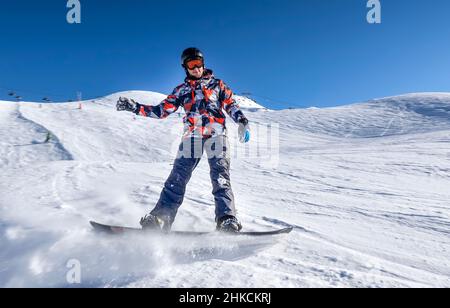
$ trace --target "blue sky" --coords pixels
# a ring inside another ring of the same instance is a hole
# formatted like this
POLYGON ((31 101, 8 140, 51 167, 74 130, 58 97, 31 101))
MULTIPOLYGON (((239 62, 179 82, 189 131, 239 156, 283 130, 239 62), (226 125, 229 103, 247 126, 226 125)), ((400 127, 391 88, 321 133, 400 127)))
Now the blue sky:
POLYGON ((435 91, 450 91, 450 2, 446 0, 421 1, 411 0, 382 0, 382 25, 369 25, 366 20, 366 0, 218 0, 212 1, 82 0, 82 25, 71 25, 66 22, 66 0, 25 1, 1 1, 0 8, 0 99, 8 99, 7 90, 15 90, 27 100, 39 100, 46 96, 58 101, 74 98, 77 90, 82 91, 84 98, 92 98, 124 90, 148 90, 168 93, 184 79, 184 73, 179 64, 180 53, 185 47, 196 46, 202 49, 207 57, 206 61, 218 77, 224 79, 236 93, 250 92, 264 105, 273 108, 316 106, 333 106, 410 92, 435 91))

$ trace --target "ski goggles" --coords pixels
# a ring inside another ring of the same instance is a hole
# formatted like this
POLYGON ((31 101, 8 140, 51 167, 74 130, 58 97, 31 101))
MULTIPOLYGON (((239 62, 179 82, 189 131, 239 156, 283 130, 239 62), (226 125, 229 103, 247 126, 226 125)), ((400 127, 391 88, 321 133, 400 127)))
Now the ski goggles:
POLYGON ((196 68, 202 68, 204 67, 204 63, 202 59, 194 59, 196 60, 187 61, 185 65, 187 69, 192 70, 194 70, 196 68))

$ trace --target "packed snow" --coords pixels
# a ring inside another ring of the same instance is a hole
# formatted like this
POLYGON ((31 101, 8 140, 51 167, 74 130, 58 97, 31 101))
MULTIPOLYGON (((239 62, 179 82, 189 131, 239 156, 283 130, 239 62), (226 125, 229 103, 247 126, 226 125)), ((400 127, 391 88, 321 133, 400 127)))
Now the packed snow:
MULTIPOLYGON (((237 143, 237 126, 228 120, 230 141, 233 147, 232 182, 240 218, 246 230, 270 230, 293 225, 294 231, 288 235, 258 239, 218 235, 184 238, 175 236, 135 235, 112 237, 93 233, 89 220, 137 227, 140 218, 153 208, 171 168, 182 131, 182 110, 165 120, 149 119, 115 111, 115 102, 119 96, 126 96, 148 104, 157 104, 165 95, 149 92, 123 92, 96 100, 79 103, 43 104, 28 102, 0 102, 0 287, 286 287, 450 287, 450 93, 421 93, 381 99, 341 107, 270 111, 247 98, 237 98, 252 124, 253 145, 258 144, 258 150, 252 154, 252 146, 237 143), (67 279, 73 264, 79 265, 81 276, 78 285, 67 279)), ((188 188, 185 200, 173 228, 177 230, 214 231, 214 209, 208 166, 205 158, 196 170, 188 188)))

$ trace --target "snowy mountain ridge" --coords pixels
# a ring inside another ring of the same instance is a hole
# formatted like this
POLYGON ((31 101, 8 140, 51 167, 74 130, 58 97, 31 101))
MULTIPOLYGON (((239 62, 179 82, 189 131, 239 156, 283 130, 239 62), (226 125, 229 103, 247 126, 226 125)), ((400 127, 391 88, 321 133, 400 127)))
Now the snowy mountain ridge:
MULTIPOLYGON (((143 91, 125 91, 112 94, 100 99, 95 101, 105 101, 113 103, 117 102, 119 97, 126 97, 134 99, 134 100, 143 104, 152 105, 158 104, 166 98, 166 95, 159 93, 155 92, 143 91)), ((266 108, 258 104, 253 100, 249 98, 243 96, 235 95, 234 98, 241 108, 255 111, 261 109, 266 109, 266 108)))
MULTIPOLYGON (((261 165, 256 157, 234 157, 232 161, 232 182, 240 217, 246 230, 265 230, 292 225, 296 229, 288 236, 257 241, 246 238, 231 241, 223 238, 192 239, 188 241, 174 237, 128 237, 112 239, 92 233, 88 220, 133 226, 152 208, 170 171, 182 128, 181 113, 164 120, 153 120, 115 111, 115 102, 119 96, 126 96, 147 104, 158 104, 165 96, 157 93, 131 91, 83 102, 81 111, 77 103, 49 104, 0 102, 0 270, 0 287, 17 286, 70 286, 66 280, 68 259, 79 261, 82 273, 81 286, 110 287, 450 287, 450 191, 450 93, 421 93, 380 99, 346 106, 320 109, 266 110, 243 98, 241 104, 252 125, 253 144, 264 138, 259 128, 276 124, 278 131, 279 163, 272 167, 261 165)), ((207 160, 203 159, 194 174, 174 228, 178 230, 208 231, 214 229, 214 208, 207 160)), ((233 149, 245 150, 245 146, 237 142, 237 127, 229 120, 229 134, 233 149)))

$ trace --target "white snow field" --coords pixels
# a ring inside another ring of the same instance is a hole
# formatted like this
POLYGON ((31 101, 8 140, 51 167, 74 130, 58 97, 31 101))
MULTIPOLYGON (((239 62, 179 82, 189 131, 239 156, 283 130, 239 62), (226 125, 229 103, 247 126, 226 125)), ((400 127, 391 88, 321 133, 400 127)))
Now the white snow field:
MULTIPOLYGON (((293 225, 292 234, 261 239, 215 235, 204 237, 189 237, 138 235, 110 237, 93 233, 89 220, 138 227, 140 218, 153 208, 171 168, 182 131, 181 114, 158 121, 115 111, 115 101, 120 95, 134 98, 143 103, 156 104, 165 97, 161 94, 146 92, 123 92, 99 100, 84 102, 80 111, 77 103, 51 104, 0 102, 0 287, 354 287, 450 287, 450 94, 440 93, 412 94, 334 108, 273 111, 267 110, 244 98, 238 98, 253 126, 253 144, 265 141, 264 125, 279 126, 279 146, 272 137, 271 148, 279 151, 279 157, 266 155, 270 151, 261 145, 258 157, 243 154, 246 147, 236 142, 237 128, 229 119, 230 137, 234 152, 232 163, 232 182, 240 217, 246 230, 268 230, 293 225), (72 273, 79 268, 81 276, 72 273), (50 132, 50 142, 44 142, 50 132)), ((205 158, 195 172, 174 226, 175 230, 214 231, 214 208, 207 162, 205 158)))

